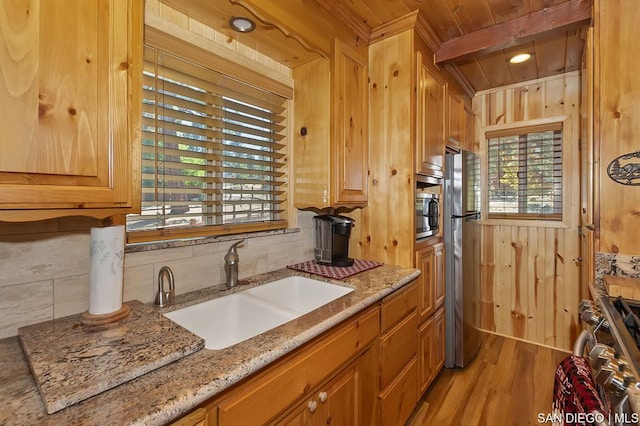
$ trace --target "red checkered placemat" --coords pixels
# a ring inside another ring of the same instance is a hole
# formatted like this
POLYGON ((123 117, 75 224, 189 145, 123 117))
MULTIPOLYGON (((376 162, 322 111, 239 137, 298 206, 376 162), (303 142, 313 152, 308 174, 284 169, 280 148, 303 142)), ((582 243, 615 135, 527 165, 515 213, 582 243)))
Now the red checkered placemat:
POLYGON ((382 265, 383 263, 373 261, 354 259, 354 265, 347 267, 340 267, 320 264, 313 260, 286 266, 288 268, 314 274, 333 279, 339 280, 382 265))

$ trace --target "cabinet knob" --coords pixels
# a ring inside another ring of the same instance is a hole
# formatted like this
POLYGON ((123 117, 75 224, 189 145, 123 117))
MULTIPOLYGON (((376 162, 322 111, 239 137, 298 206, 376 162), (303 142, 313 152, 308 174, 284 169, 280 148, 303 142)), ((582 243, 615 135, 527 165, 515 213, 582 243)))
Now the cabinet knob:
POLYGON ((327 401, 328 397, 328 393, 323 391, 319 393, 318 397, 320 401, 320 402, 324 404, 327 401))
POLYGON ((307 405, 309 410, 312 414, 316 412, 317 408, 317 402, 313 400, 311 401, 309 401, 307 405))

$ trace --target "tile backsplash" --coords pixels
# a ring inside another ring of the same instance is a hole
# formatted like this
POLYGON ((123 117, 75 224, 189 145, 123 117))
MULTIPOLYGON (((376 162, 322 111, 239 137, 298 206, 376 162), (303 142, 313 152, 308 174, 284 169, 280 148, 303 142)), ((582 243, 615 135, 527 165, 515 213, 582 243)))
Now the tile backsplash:
MULTIPOLYGON (((69 231, 65 232, 44 232, 40 234, 20 234, 4 236, 0 242, 0 338, 15 336, 19 327, 82 312, 89 308, 90 231, 69 231)), ((176 293, 179 294, 225 282, 224 257, 228 248, 235 240, 152 250, 130 251, 125 254, 124 287, 123 301, 136 299, 146 303, 152 302, 157 288, 157 273, 164 264, 173 270, 176 282, 176 293)), ((314 212, 298 211, 298 232, 293 232, 247 238, 238 251, 240 258, 240 278, 270 271, 313 258, 312 219, 314 212)))

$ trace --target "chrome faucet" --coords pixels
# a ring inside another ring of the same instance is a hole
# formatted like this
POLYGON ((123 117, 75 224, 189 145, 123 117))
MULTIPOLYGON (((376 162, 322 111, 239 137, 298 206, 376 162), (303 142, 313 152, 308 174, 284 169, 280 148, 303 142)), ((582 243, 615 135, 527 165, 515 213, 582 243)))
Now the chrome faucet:
POLYGON ((160 268, 158 276, 158 291, 155 298, 155 305, 160 307, 164 307, 170 305, 174 299, 175 287, 174 276, 172 270, 168 266, 164 266, 160 268), (164 292, 164 276, 167 275, 169 280, 169 291, 164 292))
POLYGON ((228 288, 234 287, 238 282, 238 273, 239 271, 238 266, 239 260, 239 256, 236 249, 238 245, 244 242, 244 239, 241 240, 231 245, 227 253, 224 258, 225 262, 226 284, 228 288))

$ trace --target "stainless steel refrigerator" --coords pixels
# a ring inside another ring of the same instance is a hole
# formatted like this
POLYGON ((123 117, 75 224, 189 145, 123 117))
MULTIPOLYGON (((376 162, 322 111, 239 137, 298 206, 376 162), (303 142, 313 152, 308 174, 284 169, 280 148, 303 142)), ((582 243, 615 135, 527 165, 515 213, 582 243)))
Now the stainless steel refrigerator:
POLYGON ((462 151, 455 154, 446 153, 443 210, 443 226, 445 245, 445 345, 446 349, 445 366, 449 368, 465 366, 474 358, 478 351, 481 341, 479 329, 480 267, 480 241, 481 235, 479 221, 481 216, 480 181, 480 165, 478 156, 472 152, 462 151))

